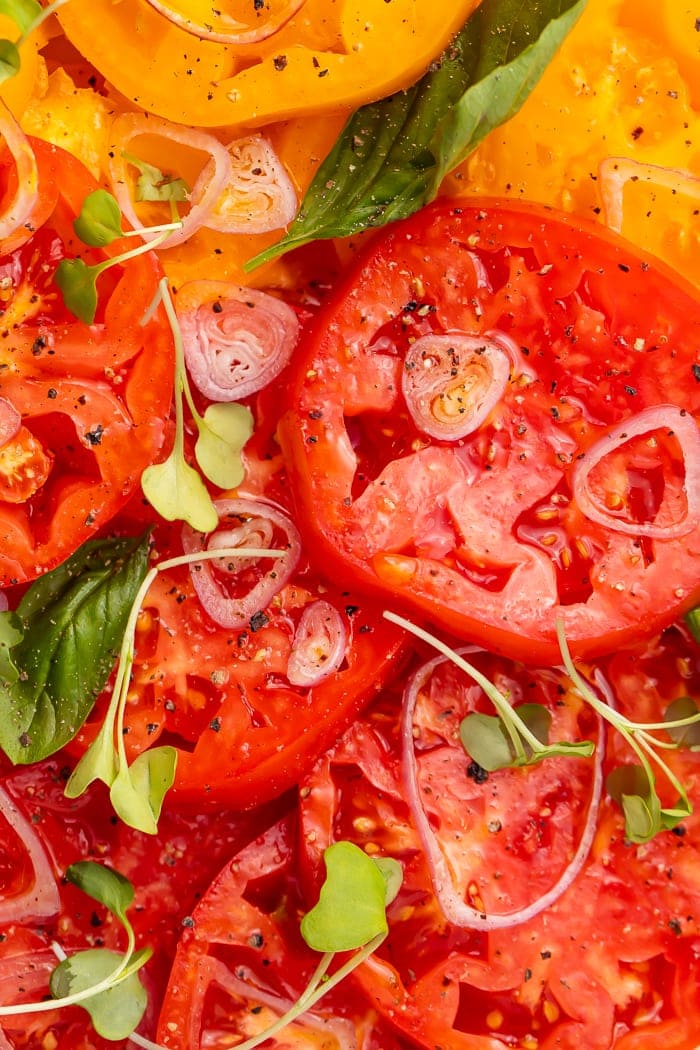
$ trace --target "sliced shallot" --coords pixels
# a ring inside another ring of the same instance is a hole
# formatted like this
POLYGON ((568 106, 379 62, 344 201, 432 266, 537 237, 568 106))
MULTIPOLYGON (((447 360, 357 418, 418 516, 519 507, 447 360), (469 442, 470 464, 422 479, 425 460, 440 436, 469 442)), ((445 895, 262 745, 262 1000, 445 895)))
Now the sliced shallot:
POLYGON ((419 694, 437 666, 447 659, 440 655, 419 668, 409 681, 404 693, 401 724, 403 779, 407 800, 417 832, 425 853, 435 896, 446 919, 454 925, 465 928, 486 931, 507 928, 524 923, 553 905, 569 888, 585 864, 595 836, 598 812, 603 789, 604 728, 599 718, 599 737, 593 758, 591 794, 582 831, 576 851, 569 863, 549 890, 526 906, 509 913, 499 914, 486 914, 467 904, 456 890, 445 855, 440 846, 422 802, 418 775, 413 728, 415 710, 419 694))
POLYGON ((228 148, 231 161, 231 178, 224 191, 215 204, 205 224, 209 228, 228 233, 257 234, 277 230, 287 225, 295 216, 297 205, 297 194, 284 166, 269 141, 261 135, 251 135, 233 141, 228 148))
POLYGON ((192 381, 201 393, 211 400, 221 402, 236 401, 260 390, 276 378, 289 361, 299 336, 299 322, 293 309, 281 300, 265 292, 218 281, 197 281, 184 284, 177 295, 177 310, 187 367, 192 381))
POLYGON ((304 609, 297 626, 288 663, 287 676, 291 684, 302 687, 311 687, 326 679, 340 667, 345 656, 347 644, 347 633, 344 621, 338 610, 326 600, 317 600, 304 609))
POLYGON ((5 927, 15 923, 35 922, 55 916, 60 910, 60 900, 56 878, 49 859, 33 825, 22 812, 4 788, 0 786, 0 812, 23 845, 31 863, 33 874, 30 884, 19 894, 3 898, 0 894, 0 924, 5 927))
POLYGON ((649 407, 613 427, 578 459, 572 475, 572 494, 579 508, 587 518, 613 531, 638 537, 643 536, 662 540, 678 538, 689 533, 700 524, 700 430, 692 415, 673 405, 658 405, 649 407), (665 523, 658 520, 646 522, 632 521, 618 516, 591 494, 589 482, 592 470, 606 457, 618 451, 631 439, 653 434, 654 431, 664 431, 675 436, 682 453, 685 471, 685 506, 676 520, 665 523))
POLYGON ((300 9, 305 0, 266 0, 265 4, 251 3, 257 23, 241 22, 225 12, 220 5, 200 4, 201 11, 190 1, 178 3, 174 0, 168 4, 162 0, 148 0, 149 4, 162 15, 183 30, 203 40, 210 40, 236 45, 256 43, 266 39, 275 33, 300 9), (263 11, 267 16, 263 21, 263 11))
POLYGON ((406 354, 402 376, 402 392, 409 412, 417 428, 426 434, 439 440, 454 441, 466 436, 482 425, 505 392, 510 376, 510 354, 494 338, 456 333, 426 335, 416 340, 406 354))
POLYGON ((606 225, 619 233, 623 229, 624 215, 624 188, 627 182, 642 181, 669 189, 673 192, 700 199, 700 178, 690 172, 642 162, 624 157, 608 157, 600 163, 598 171, 598 182, 606 225))
POLYGON ((34 231, 31 227, 30 218, 38 200, 38 188, 39 180, 37 163, 30 142, 4 101, 0 100, 0 136, 8 148, 15 166, 16 174, 16 188, 8 200, 3 201, 0 216, 0 240, 4 241, 15 235, 12 246, 13 250, 31 237, 34 231), (16 234, 21 234, 21 239, 17 240, 16 234), (23 229, 27 236, 22 234, 23 229))
POLYGON ((273 549, 284 550, 279 557, 256 560, 225 558, 195 563, 191 566, 192 580, 201 604, 213 621, 226 628, 243 628, 249 626, 253 617, 265 610, 293 573, 301 557, 301 539, 295 525, 281 509, 271 502, 240 498, 214 501, 220 520, 220 527, 205 540, 204 536, 187 526, 183 529, 182 540, 185 553, 190 554, 198 551, 249 546, 254 537, 271 537, 273 549))
MULTIPOLYGON (((108 171, 113 191, 123 215, 134 229, 143 230, 145 225, 138 218, 132 196, 128 160, 124 155, 133 140, 143 136, 156 136, 205 154, 206 158, 189 196, 190 210, 183 218, 182 228, 172 233, 163 246, 172 247, 185 241, 206 223, 215 204, 220 197, 231 176, 231 160, 227 149, 211 134, 174 124, 160 118, 133 113, 125 113, 115 119, 111 127, 112 140, 118 144, 111 152, 108 162, 108 171)), ((144 234, 144 240, 148 242, 159 234, 144 234)))
POLYGON ((14 438, 20 430, 22 421, 21 415, 12 402, 0 396, 0 448, 6 444, 14 438))

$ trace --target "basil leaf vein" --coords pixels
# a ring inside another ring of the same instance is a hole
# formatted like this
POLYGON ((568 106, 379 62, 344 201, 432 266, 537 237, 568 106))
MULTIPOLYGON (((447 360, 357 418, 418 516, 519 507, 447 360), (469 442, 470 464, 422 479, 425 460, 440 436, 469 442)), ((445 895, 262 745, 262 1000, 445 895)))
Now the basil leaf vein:
POLYGON ((67 561, 31 584, 15 613, 0 613, 0 746, 14 763, 25 764, 37 761, 58 750, 78 732, 107 681, 121 643, 130 609, 148 569, 148 537, 91 540, 78 549, 67 561))

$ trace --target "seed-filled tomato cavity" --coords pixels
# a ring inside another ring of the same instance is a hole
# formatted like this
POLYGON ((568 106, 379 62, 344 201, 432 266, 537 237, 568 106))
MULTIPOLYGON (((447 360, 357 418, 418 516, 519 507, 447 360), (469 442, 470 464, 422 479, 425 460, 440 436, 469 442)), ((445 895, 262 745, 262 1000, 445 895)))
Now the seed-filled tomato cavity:
POLYGON ((317 554, 339 574, 459 636, 540 664, 557 660, 555 629, 559 618, 575 655, 597 655, 665 625, 700 598, 699 360, 700 298, 679 277, 606 231, 536 206, 493 201, 460 207, 442 201, 376 239, 321 314, 297 361, 280 433, 298 501, 298 519, 317 554))

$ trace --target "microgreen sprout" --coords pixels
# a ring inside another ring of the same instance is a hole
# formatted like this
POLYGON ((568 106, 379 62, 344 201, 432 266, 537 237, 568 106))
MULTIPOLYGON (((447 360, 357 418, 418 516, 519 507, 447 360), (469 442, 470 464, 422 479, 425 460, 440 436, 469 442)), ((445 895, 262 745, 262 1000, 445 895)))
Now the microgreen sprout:
POLYGON ((241 452, 252 432, 252 415, 246 407, 235 403, 210 404, 202 416, 197 410, 187 378, 181 332, 166 278, 160 282, 157 299, 162 301, 173 333, 175 348, 175 437, 172 451, 164 462, 147 467, 142 476, 142 489, 147 499, 166 520, 184 520, 199 532, 210 532, 217 526, 218 515, 200 474, 184 458, 184 422, 183 399, 187 404, 198 432, 195 448, 195 458, 205 477, 221 489, 235 488, 242 481, 244 474, 241 452))
POLYGON ((189 200, 189 188, 183 179, 163 173, 160 169, 123 150, 122 157, 126 160, 140 172, 136 182, 135 193, 135 199, 139 201, 176 203, 189 200))
POLYGON ((588 757, 593 753, 595 745, 592 741, 562 741, 548 743, 550 716, 544 705, 528 704, 513 707, 506 696, 482 673, 447 644, 403 617, 390 611, 384 611, 384 617, 430 645, 478 684, 496 709, 498 717, 475 713, 465 716, 460 726, 460 734, 463 745, 470 756, 479 766, 489 771, 515 766, 529 765, 555 755, 581 756, 588 757))
POLYGON ((700 606, 698 606, 686 613, 685 618, 686 623, 695 641, 700 643, 700 606))
POLYGON ((237 1050, 254 1050, 314 1006, 325 995, 371 955, 387 936, 386 908, 399 891, 403 875, 401 865, 393 858, 370 858, 361 848, 350 842, 340 841, 328 847, 324 852, 326 875, 317 904, 301 920, 301 934, 309 947, 321 953, 321 958, 306 987, 294 1005, 265 1030, 237 1045, 237 1050), (353 951, 350 958, 330 975, 329 970, 336 953, 353 951))
POLYGON ((14 41, 7 39, 0 39, 0 84, 18 74, 21 67, 20 48, 34 31, 68 0, 55 0, 44 8, 35 0, 0 0, 0 13, 6 16, 16 23, 21 33, 14 41))
MULTIPOLYGON (((693 811, 683 785, 658 753, 683 746, 700 749, 700 710, 691 698, 681 698, 670 705, 662 722, 639 724, 628 719, 599 697, 575 667, 565 637, 563 621, 557 620, 557 637, 564 667, 572 683, 584 701, 622 736, 639 759, 639 764, 623 765, 609 773, 606 784, 609 795, 621 804, 625 819, 625 833, 629 841, 639 843, 647 842, 660 831, 673 828, 693 811), (670 807, 663 807, 657 793, 652 761, 660 768, 678 795, 678 801, 670 807), (671 738, 667 741, 657 738, 652 733, 665 730, 671 738)), ((486 770, 529 764, 552 755, 592 755, 594 748, 592 741, 547 744, 542 742, 549 727, 547 710, 531 703, 512 708, 506 697, 483 675, 440 639, 393 612, 384 611, 384 617, 429 644, 472 678, 484 691, 496 708, 499 718, 477 714, 470 715, 461 722, 460 733, 463 745, 473 759, 486 770)))
POLYGON ((647 842, 662 830, 671 829, 692 813, 692 806, 683 785, 659 754, 660 750, 676 749, 689 739, 696 740, 695 732, 687 731, 700 722, 700 714, 693 700, 681 705, 676 700, 667 711, 664 721, 656 723, 636 723, 625 717, 599 698, 574 665, 565 636, 562 620, 557 621, 557 637, 565 669, 583 699, 622 736, 639 760, 639 764, 629 764, 618 767, 609 774, 606 784, 608 792, 621 806, 625 820, 625 834, 629 841, 639 843, 647 842), (652 762, 662 771, 678 796, 677 803, 664 808, 656 790, 656 782, 652 762), (664 729, 671 739, 667 741, 658 739, 653 733, 664 729))
POLYGON ((137 231, 124 231, 121 227, 121 213, 115 198, 105 190, 99 189, 85 197, 79 216, 74 221, 75 234, 86 244, 93 247, 103 247, 122 237, 157 233, 154 238, 130 250, 92 265, 86 264, 81 258, 63 259, 57 267, 54 278, 62 294, 65 305, 80 320, 87 324, 94 322, 98 301, 96 282, 101 273, 116 265, 121 265, 133 258, 151 251, 167 240, 171 233, 182 226, 180 220, 137 231))
POLYGON ((90 861, 83 861, 70 866, 66 872, 66 878, 93 899, 104 905, 122 925, 127 935, 127 945, 124 953, 101 948, 84 950, 69 955, 58 945, 54 945, 54 952, 60 961, 50 976, 49 988, 52 998, 30 1003, 19 1003, 0 1007, 0 1017, 49 1011, 78 1004, 87 1010, 97 1033, 108 1040, 126 1039, 141 1021, 147 1005, 147 996, 137 972, 148 961, 153 951, 149 948, 136 950, 134 931, 126 913, 134 898, 134 888, 127 878, 106 866, 90 861))
POLYGON ((143 752, 129 765, 124 742, 124 718, 133 662, 137 619, 148 590, 159 572, 182 566, 222 557, 279 557, 284 551, 250 548, 223 548, 218 550, 194 552, 167 559, 153 566, 145 576, 131 607, 120 650, 115 680, 105 719, 95 739, 81 758, 67 782, 65 793, 68 798, 77 798, 96 780, 102 781, 110 790, 110 798, 115 812, 129 826, 149 834, 155 834, 165 795, 174 782, 177 758, 177 750, 169 745, 151 748, 143 752))

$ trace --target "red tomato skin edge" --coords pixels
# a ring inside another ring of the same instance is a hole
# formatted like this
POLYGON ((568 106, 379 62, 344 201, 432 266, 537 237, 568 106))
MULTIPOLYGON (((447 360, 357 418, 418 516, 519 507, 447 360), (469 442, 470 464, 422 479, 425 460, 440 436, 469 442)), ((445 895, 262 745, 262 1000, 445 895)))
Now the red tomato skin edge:
POLYGON ((251 742, 252 757, 248 769, 236 768, 237 755, 228 756, 225 743, 210 728, 205 731, 193 752, 179 751, 176 779, 170 793, 175 805, 209 810, 224 807, 239 811, 245 811, 275 799, 299 784, 321 755, 331 747, 377 695, 400 674, 409 657, 407 639, 403 631, 387 626, 388 630, 380 629, 381 642, 386 644, 383 658, 376 663, 374 678, 367 682, 361 646, 351 667, 309 691, 309 706, 313 709, 325 693, 325 711, 332 710, 332 719, 325 718, 321 709, 310 724, 304 725, 295 704, 298 699, 291 689, 287 727, 277 726, 280 747, 274 754, 264 753, 259 762, 255 762, 255 741, 251 742), (339 679, 340 689, 334 682, 339 679))
MULTIPOLYGON (((484 644, 490 651, 537 666, 550 666, 560 663, 561 653, 553 632, 518 635, 512 627, 503 630, 493 621, 487 625, 465 612, 414 594, 403 600, 398 589, 390 600, 371 565, 357 560, 351 564, 339 554, 338 547, 318 521, 319 494, 315 490, 309 455, 318 449, 309 439, 309 418, 294 406, 302 402, 307 370, 325 331, 333 324, 338 302, 356 288, 359 279, 381 249, 382 238, 390 234, 397 240, 416 218, 415 214, 372 236, 318 315, 296 360, 285 397, 288 407, 279 420, 277 435, 284 456, 298 520, 303 523, 304 540, 312 562, 328 574, 330 565, 336 581, 362 591, 379 604, 437 633, 448 631, 458 639, 484 644)), ((487 213, 503 209, 512 215, 529 218, 536 230, 538 222, 541 230, 555 222, 580 238, 583 244, 602 244, 625 260, 628 253, 697 303, 700 313, 700 290, 666 263, 592 220, 567 214, 551 206, 502 198, 462 198, 439 199, 431 207, 449 209, 457 216, 464 210, 487 213)), ((654 608, 653 614, 637 622, 606 630, 603 636, 591 639, 566 638, 574 658, 594 658, 634 644, 665 629, 700 602, 700 565, 697 584, 688 591, 686 597, 667 609, 654 608)), ((336 515, 336 525, 342 529, 342 520, 336 515)), ((326 488, 332 491, 332 478, 326 488)))

